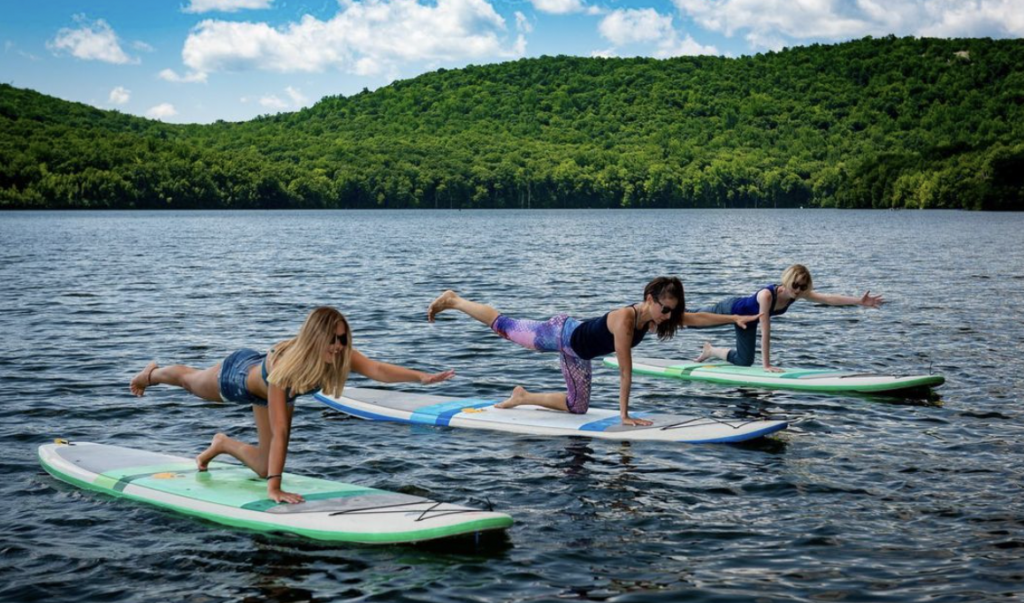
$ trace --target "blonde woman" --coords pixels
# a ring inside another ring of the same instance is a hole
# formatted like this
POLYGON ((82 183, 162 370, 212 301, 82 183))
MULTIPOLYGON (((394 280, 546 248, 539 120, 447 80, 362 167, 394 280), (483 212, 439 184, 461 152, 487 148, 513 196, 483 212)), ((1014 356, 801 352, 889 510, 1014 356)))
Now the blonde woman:
MULTIPOLYGON (((762 363, 765 370, 776 373, 784 371, 771 364, 770 348, 771 342, 771 318, 785 313, 792 304, 802 299, 826 305, 839 306, 858 305, 871 308, 879 308, 885 301, 882 296, 871 296, 869 290, 859 297, 819 293, 813 290, 813 282, 809 270, 803 265, 793 264, 783 272, 780 284, 769 284, 748 297, 732 297, 700 311, 717 314, 760 315, 762 363)), ((751 329, 736 329, 736 348, 715 347, 705 341, 702 352, 695 362, 703 362, 714 357, 739 366, 752 366, 754 357, 757 328, 757 324, 751 329)))
POLYGON ((254 446, 231 438, 222 433, 216 434, 208 448, 196 457, 197 469, 205 471, 209 463, 221 453, 233 456, 266 480, 268 497, 276 502, 298 503, 304 501, 300 495, 282 490, 282 476, 286 459, 295 398, 320 389, 330 396, 340 396, 351 370, 379 382, 415 382, 430 384, 447 380, 454 376, 453 370, 430 374, 369 359, 353 347, 349 323, 339 311, 330 307, 318 307, 311 312, 294 338, 278 343, 265 355, 250 349, 241 349, 228 356, 224 361, 204 370, 182 365, 159 367, 152 361, 130 381, 130 390, 137 396, 142 396, 149 385, 164 384, 180 387, 205 400, 231 402, 252 405, 258 433, 258 445, 254 446))

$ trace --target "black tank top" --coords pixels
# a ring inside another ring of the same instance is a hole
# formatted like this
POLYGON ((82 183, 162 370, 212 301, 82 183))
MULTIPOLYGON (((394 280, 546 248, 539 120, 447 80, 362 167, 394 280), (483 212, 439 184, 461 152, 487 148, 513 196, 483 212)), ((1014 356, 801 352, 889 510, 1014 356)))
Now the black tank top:
MULTIPOLYGON (((584 320, 573 332, 570 339, 570 345, 575 353, 582 359, 589 359, 610 354, 615 351, 614 342, 614 336, 608 328, 608 313, 601 317, 584 320)), ((647 323, 634 331, 631 347, 638 345, 644 338, 647 331, 647 323)), ((636 308, 630 306, 634 310, 636 314, 636 308)))

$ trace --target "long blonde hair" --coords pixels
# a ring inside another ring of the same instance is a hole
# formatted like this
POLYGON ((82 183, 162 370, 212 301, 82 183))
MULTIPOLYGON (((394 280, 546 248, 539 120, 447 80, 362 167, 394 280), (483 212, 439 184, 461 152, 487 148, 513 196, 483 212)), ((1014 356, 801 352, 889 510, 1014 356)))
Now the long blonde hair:
POLYGON ((350 371, 353 341, 351 329, 345 317, 337 310, 331 307, 323 306, 314 309, 307 317, 296 337, 280 343, 273 351, 272 370, 268 376, 268 381, 294 395, 308 392, 318 388, 329 396, 337 397, 341 395, 350 371), (338 325, 344 325, 348 338, 340 363, 328 364, 323 361, 322 352, 332 344, 338 325))
POLYGON ((800 264, 793 264, 784 271, 781 278, 781 284, 788 289, 792 289, 792 284, 799 279, 805 280, 807 287, 805 291, 810 292, 813 287, 813 281, 809 270, 804 266, 800 264))

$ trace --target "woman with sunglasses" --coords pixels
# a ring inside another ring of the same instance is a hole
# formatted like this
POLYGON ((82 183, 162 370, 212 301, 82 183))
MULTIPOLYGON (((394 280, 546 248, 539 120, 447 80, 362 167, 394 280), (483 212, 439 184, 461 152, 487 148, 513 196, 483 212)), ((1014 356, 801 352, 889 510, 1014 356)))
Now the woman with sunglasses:
MULTIPOLYGON (((783 315, 794 302, 803 299, 822 304, 836 306, 860 305, 865 307, 878 308, 885 302, 882 296, 871 296, 869 291, 859 298, 851 296, 819 293, 813 290, 813 282, 809 270, 803 265, 793 264, 783 272, 780 284, 769 284, 750 296, 729 298, 711 307, 701 309, 702 312, 721 314, 759 315, 762 333, 762 357, 763 367, 766 371, 777 373, 784 371, 770 363, 771 317, 783 315)), ((709 342, 704 343, 702 352, 695 362, 703 362, 714 357, 738 366, 751 366, 753 362, 757 329, 756 325, 749 329, 736 329, 736 348, 715 347, 709 342)))
POLYGON ((351 331, 345 318, 336 308, 320 307, 310 312, 295 338, 278 343, 265 355, 250 349, 241 349, 229 355, 224 361, 204 370, 182 365, 159 367, 152 361, 130 381, 130 390, 137 396, 142 396, 150 385, 165 384, 180 387, 204 400, 252 405, 258 433, 258 445, 254 446, 217 433, 208 448, 196 457, 197 469, 204 472, 212 460, 220 454, 233 456, 266 480, 268 497, 277 502, 297 503, 304 501, 300 495, 282 490, 282 475, 286 459, 295 398, 319 389, 332 396, 340 396, 351 370, 380 382, 415 382, 429 384, 447 380, 455 374, 453 370, 429 374, 369 359, 351 345, 351 331))
POLYGON ((620 418, 624 425, 642 426, 651 425, 651 421, 630 417, 628 412, 632 370, 631 350, 642 341, 648 332, 656 332, 660 340, 671 338, 680 326, 711 326, 735 323, 739 328, 758 317, 684 312, 684 290, 681 281, 674 277, 658 277, 646 285, 642 302, 616 309, 600 317, 581 321, 561 313, 544 322, 510 318, 490 306, 462 298, 453 291, 446 291, 433 301, 428 308, 428 321, 433 322, 438 314, 449 309, 458 310, 488 326, 502 337, 529 349, 558 352, 568 392, 546 393, 533 393, 520 386, 515 387, 511 396, 495 407, 506 408, 527 404, 584 415, 589 407, 593 358, 615 352, 620 370, 620 418))

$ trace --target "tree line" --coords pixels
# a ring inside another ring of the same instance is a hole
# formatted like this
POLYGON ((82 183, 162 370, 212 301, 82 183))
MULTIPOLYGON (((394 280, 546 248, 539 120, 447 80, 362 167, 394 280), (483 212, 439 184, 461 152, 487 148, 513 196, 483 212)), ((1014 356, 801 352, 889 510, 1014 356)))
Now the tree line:
POLYGON ((95 108, 0 84, 0 208, 308 208, 783 207, 1024 209, 1024 40, 957 39, 951 40, 885 37, 831 45, 815 45, 738 58, 682 57, 664 60, 548 57, 434 72, 348 97, 327 97, 308 109, 235 123, 172 125, 95 108))

